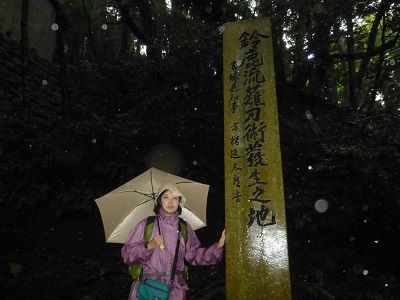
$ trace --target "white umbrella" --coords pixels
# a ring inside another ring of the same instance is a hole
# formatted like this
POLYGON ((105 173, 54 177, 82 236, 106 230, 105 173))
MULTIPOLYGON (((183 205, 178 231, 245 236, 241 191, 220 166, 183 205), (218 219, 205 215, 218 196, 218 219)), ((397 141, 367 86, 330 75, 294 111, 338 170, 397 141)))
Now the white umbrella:
POLYGON ((158 196, 156 193, 159 187, 166 183, 175 183, 186 199, 185 205, 182 210, 180 217, 190 224, 194 230, 206 226, 206 210, 209 185, 204 184, 197 182, 162 171, 155 168, 150 169, 119 187, 103 196, 95 200, 100 211, 105 232, 106 242, 115 243, 125 243, 130 231, 135 225, 148 216, 153 215, 154 199, 158 196))

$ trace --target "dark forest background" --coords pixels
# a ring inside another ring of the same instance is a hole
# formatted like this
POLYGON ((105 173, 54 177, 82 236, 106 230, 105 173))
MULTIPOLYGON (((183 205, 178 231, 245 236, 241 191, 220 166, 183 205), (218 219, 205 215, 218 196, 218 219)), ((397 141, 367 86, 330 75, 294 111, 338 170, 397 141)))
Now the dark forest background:
MULTIPOLYGON (((298 0, 210 1, 158 0, 64 0, 16 1, 0 0, 0 189, 1 277, 0 298, 8 299, 126 299, 130 289, 130 279, 120 257, 121 245, 105 244, 100 216, 94 200, 152 166, 211 185, 208 207, 208 226, 197 233, 205 246, 215 241, 224 227, 224 209, 222 39, 225 23, 264 15, 272 18, 277 87, 293 299, 398 299, 400 292, 399 218, 400 114, 400 5, 395 0, 298 0), (328 204, 327 210, 321 210, 316 203, 328 204)), ((224 299, 224 262, 212 268, 190 268, 191 299, 224 299)))

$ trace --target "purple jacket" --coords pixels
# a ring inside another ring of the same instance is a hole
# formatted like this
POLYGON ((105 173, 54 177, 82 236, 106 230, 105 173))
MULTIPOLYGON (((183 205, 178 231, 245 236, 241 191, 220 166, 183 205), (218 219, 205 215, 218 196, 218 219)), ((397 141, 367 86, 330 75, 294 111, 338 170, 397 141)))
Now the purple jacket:
MULTIPOLYGON (((177 241, 178 219, 178 213, 171 216, 166 216, 161 209, 157 217, 155 222, 159 221, 160 229, 164 239, 165 249, 162 251, 158 248, 150 250, 145 247, 144 234, 144 230, 146 223, 146 218, 138 223, 131 231, 126 242, 121 251, 123 260, 125 264, 129 265, 140 262, 143 266, 143 275, 154 278, 150 274, 157 274, 167 272, 171 272, 174 258, 177 241)), ((196 235, 190 225, 187 223, 188 235, 188 239, 185 244, 184 238, 180 235, 180 241, 179 252, 176 269, 178 273, 175 277, 169 300, 183 300, 187 299, 188 288, 183 274, 184 264, 184 260, 193 265, 212 265, 218 263, 223 258, 223 249, 218 248, 216 243, 207 248, 202 247, 196 235)), ((132 283, 129 300, 135 300, 139 282, 136 281, 132 283)), ((157 223, 154 223, 151 239, 155 235, 159 234, 157 223)), ((157 278, 167 283, 171 282, 169 274, 157 278)))

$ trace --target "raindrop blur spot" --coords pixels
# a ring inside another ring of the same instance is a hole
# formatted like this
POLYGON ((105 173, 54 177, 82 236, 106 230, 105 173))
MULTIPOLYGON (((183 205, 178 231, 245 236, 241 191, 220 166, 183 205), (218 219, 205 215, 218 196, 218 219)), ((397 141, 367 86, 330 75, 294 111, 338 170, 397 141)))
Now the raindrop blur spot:
POLYGON ((388 287, 389 285, 387 283, 383 286, 388 287))
POLYGON ((316 201, 314 206, 316 211, 320 213, 323 213, 327 211, 329 206, 328 201, 324 199, 320 199, 316 201))
POLYGON ((390 63, 390 65, 394 66, 396 63, 395 59, 391 59, 389 63, 390 63))
POLYGON ((367 223, 367 219, 365 219, 364 218, 363 223, 367 223))
POLYGON ((239 68, 242 64, 242 60, 238 59, 236 62, 236 64, 239 68))
POLYGON ((368 275, 369 271, 368 273, 368 270, 363 270, 363 275, 366 275, 364 276, 368 275))
POLYGON ((47 86, 48 83, 47 80, 42 80, 42 85, 47 86))
POLYGON ((310 111, 306 111, 305 114, 306 118, 309 120, 311 120, 313 117, 312 113, 310 111))
POLYGON ((192 164, 196 166, 198 163, 195 159, 192 163, 192 164))
POLYGON ((225 28, 224 29, 224 25, 223 27, 222 25, 218 27, 218 29, 219 33, 223 33, 225 28))
POLYGON ((362 210, 364 211, 368 211, 369 207, 367 204, 365 204, 362 206, 362 210))
POLYGON ((353 242, 355 239, 354 235, 353 237, 352 235, 349 239, 350 242, 353 242))
POLYGON ((55 31, 59 29, 59 27, 57 23, 53 23, 51 26, 51 29, 55 31))
POLYGON ((310 166, 308 166, 308 170, 313 170, 313 168, 310 164, 310 166))
POLYGON ((93 145, 94 143, 95 145, 97 141, 94 137, 92 140, 93 145))
POLYGON ((103 30, 107 30, 108 28, 107 24, 102 24, 101 29, 103 30))
POLYGON ((379 244, 379 240, 375 240, 374 242, 375 244, 379 244))
POLYGON ((196 107, 193 108, 195 112, 196 111, 199 109, 196 107))
POLYGON ((188 88, 188 84, 186 83, 184 83, 183 86, 184 89, 187 89, 188 88))
POLYGON ((173 88, 176 90, 178 90, 178 87, 176 86, 173 88))
POLYGON ((311 53, 307 55, 307 59, 310 60, 314 59, 315 55, 312 53, 311 53))

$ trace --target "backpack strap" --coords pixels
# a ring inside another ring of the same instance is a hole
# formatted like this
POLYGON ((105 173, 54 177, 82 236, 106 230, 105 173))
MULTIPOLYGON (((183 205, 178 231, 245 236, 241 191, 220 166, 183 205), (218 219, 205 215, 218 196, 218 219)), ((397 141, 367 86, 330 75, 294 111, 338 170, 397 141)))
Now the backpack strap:
POLYGON ((145 243, 146 243, 150 240, 151 236, 155 221, 155 216, 150 216, 146 218, 146 223, 144 231, 144 237, 145 243))

